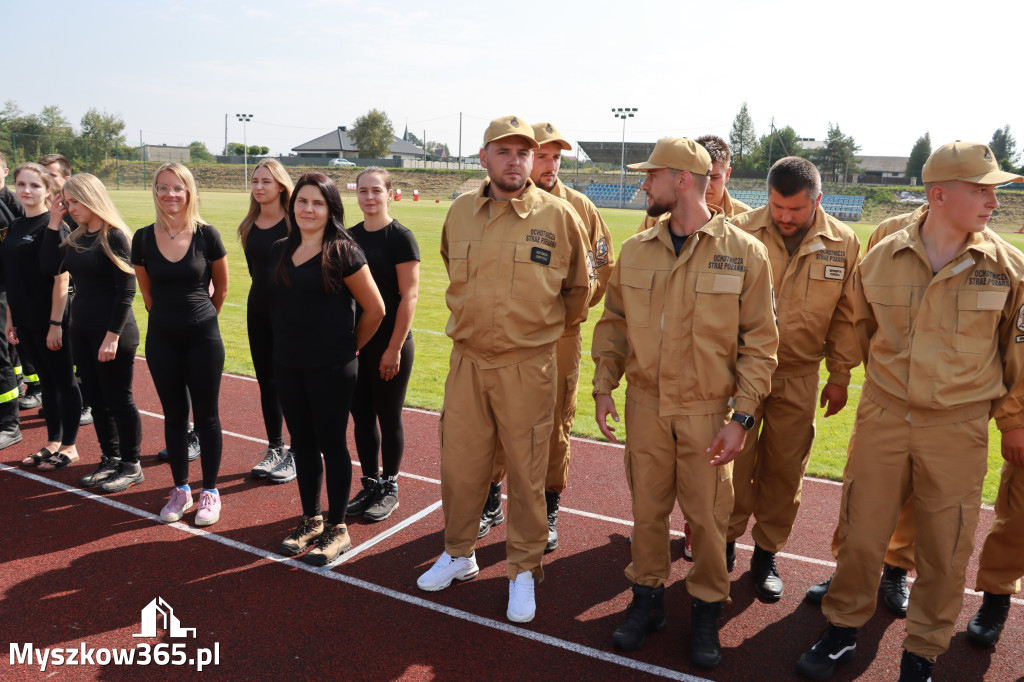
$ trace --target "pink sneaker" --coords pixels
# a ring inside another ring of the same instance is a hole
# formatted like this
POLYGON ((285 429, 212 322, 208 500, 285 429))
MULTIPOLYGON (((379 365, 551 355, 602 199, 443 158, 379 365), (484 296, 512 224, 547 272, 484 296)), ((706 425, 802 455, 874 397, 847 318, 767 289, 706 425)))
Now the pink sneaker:
POLYGON ((200 526, 208 526, 216 523, 219 519, 221 508, 221 503, 219 493, 214 491, 202 490, 199 499, 199 509, 196 515, 195 521, 195 525, 200 526))
POLYGON ((160 515, 161 520, 167 523, 172 523, 180 520, 186 510, 192 507, 193 503, 190 489, 187 488, 183 489, 175 486, 172 490, 168 501, 162 509, 160 515))

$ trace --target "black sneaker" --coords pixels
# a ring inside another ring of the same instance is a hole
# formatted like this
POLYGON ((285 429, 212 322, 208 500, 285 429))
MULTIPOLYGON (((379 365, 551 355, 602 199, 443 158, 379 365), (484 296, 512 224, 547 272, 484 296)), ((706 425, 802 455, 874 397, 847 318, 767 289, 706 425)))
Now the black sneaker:
POLYGON ((898 682, 931 682, 931 673, 934 664, 921 656, 914 654, 904 650, 902 654, 898 682))
POLYGON ((666 623, 663 600, 665 590, 664 586, 656 588, 634 584, 632 588, 633 599, 626 612, 625 621, 614 631, 612 640, 615 648, 627 651, 635 650, 644 645, 647 634, 659 631, 664 628, 666 623))
POLYGON ((899 617, 905 617, 909 602, 909 589, 907 583, 907 571, 901 568, 884 564, 880 585, 880 589, 883 594, 883 601, 888 610, 893 614, 899 617))
POLYGON ((545 496, 547 512, 548 530, 548 537, 544 553, 549 553, 558 548, 558 536, 557 525, 560 497, 560 493, 557 492, 545 491, 545 496))
POLYGON ((89 487, 97 485, 115 475, 121 462, 120 458, 108 458, 102 455, 100 463, 94 472, 81 478, 79 482, 82 487, 89 487))
POLYGON ((808 589, 805 595, 805 600, 814 604, 820 605, 828 592, 833 575, 824 581, 815 585, 808 589))
POLYGON ((99 491, 105 493, 112 493, 126 490, 134 485, 144 482, 145 478, 139 462, 119 462, 116 473, 112 476, 99 484, 99 491))
POLYGON ((727 571, 731 573, 731 572, 735 566, 736 560, 735 542, 726 542, 726 553, 727 571))
POLYGON ((967 634, 969 641, 984 647, 992 647, 998 642, 1009 613, 1011 596, 984 592, 982 605, 977 612, 971 619, 967 627, 967 634))
POLYGON ((380 479, 376 476, 361 476, 362 488, 348 503, 347 508, 347 515, 352 516, 357 516, 363 514, 368 507, 374 502, 380 491, 380 479))
POLYGON ((755 592, 763 599, 769 601, 778 601, 783 595, 784 585, 778 573, 774 554, 764 550, 755 544, 754 550, 751 560, 751 572, 754 582, 755 592))
POLYGON ((502 484, 500 483, 491 483, 488 496, 481 514, 480 525, 480 529, 478 535, 478 539, 487 535, 492 527, 499 525, 504 521, 504 516, 501 501, 501 496, 502 484))
POLYGON ((21 432, 19 426, 16 424, 1 431, 0 432, 0 449, 4 449, 22 441, 23 437, 21 432))
POLYGON ((83 406, 80 417, 80 425, 82 426, 92 424, 94 420, 91 410, 91 407, 87 406, 83 406))
POLYGON ((847 662, 854 656, 856 648, 857 629, 838 627, 830 624, 818 642, 799 658, 796 671, 814 680, 825 680, 833 675, 837 664, 847 662))
POLYGON ((387 519, 399 506, 397 481, 391 478, 381 480, 378 494, 374 501, 365 509, 363 516, 366 520, 377 522, 387 519))
MULTIPOLYGON (((199 458, 201 451, 197 435, 194 430, 190 430, 188 434, 187 447, 188 457, 188 461, 192 462, 199 458)), ((169 453, 166 447, 157 453, 160 461, 169 461, 169 453)))
POLYGON ((722 602, 705 602, 696 598, 692 598, 691 638, 689 652, 689 660, 692 665, 706 669, 713 669, 721 663, 721 652, 717 620, 721 612, 722 602))

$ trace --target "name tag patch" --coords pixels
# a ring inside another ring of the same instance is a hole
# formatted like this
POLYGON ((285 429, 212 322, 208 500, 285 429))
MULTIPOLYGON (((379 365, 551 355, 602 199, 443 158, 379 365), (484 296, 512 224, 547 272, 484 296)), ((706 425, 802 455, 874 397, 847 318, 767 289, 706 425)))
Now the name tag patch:
POLYGON ((826 266, 824 270, 824 278, 831 280, 843 280, 845 273, 845 267, 835 266, 826 266))
POLYGON ((551 259, 551 253, 549 250, 538 247, 533 247, 531 251, 531 261, 546 265, 550 265, 551 259))

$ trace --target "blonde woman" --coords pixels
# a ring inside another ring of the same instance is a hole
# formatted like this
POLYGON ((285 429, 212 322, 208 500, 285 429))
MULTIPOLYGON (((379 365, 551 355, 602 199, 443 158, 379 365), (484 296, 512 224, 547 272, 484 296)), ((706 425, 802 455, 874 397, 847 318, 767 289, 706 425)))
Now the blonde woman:
POLYGON ((270 313, 270 298, 271 288, 269 252, 275 242, 288 236, 290 229, 288 209, 293 183, 283 165, 275 159, 264 159, 259 162, 252 173, 250 207, 238 230, 252 282, 247 300, 247 328, 252 360, 260 391, 262 412, 269 445, 262 459, 252 470, 252 475, 278 483, 285 483, 296 478, 293 458, 284 445, 282 430, 283 418, 273 366, 273 337, 270 313))
POLYGON ((156 222, 135 232, 132 243, 132 262, 149 316, 145 352, 148 366, 165 415, 165 438, 175 487, 160 514, 163 522, 177 522, 193 504, 189 480, 187 447, 189 396, 200 446, 203 484, 195 524, 208 527, 220 519, 221 501, 216 487, 222 452, 222 434, 217 405, 225 355, 217 318, 227 293, 228 271, 226 252, 219 233, 199 216, 196 184, 190 171, 179 163, 168 163, 157 168, 152 189, 156 212, 156 222))
POLYGON ((131 234, 100 180, 91 174, 79 174, 69 177, 51 212, 51 219, 43 239, 41 264, 48 275, 69 273, 75 284, 75 294, 72 300, 70 330, 72 354, 81 382, 81 390, 92 408, 93 422, 101 452, 101 461, 95 472, 80 479, 83 486, 97 485, 105 493, 122 491, 145 480, 140 463, 141 419, 133 397, 134 358, 139 341, 139 332, 132 309, 137 280, 130 262, 131 234), (78 226, 65 240, 61 237, 60 225, 65 215, 69 215, 78 226))
POLYGON ((48 225, 65 239, 69 231, 58 213, 49 213, 54 191, 53 179, 45 168, 34 163, 24 163, 15 170, 15 191, 25 210, 25 215, 12 223, 0 249, 0 261, 8 295, 7 323, 5 332, 8 342, 15 345, 35 364, 43 389, 43 404, 48 435, 46 445, 21 463, 28 466, 37 465, 41 471, 60 469, 79 460, 76 443, 82 406, 81 396, 74 376, 72 356, 64 335, 68 324, 67 304, 69 277, 67 272, 56 276, 43 270, 40 259, 41 249, 48 225))

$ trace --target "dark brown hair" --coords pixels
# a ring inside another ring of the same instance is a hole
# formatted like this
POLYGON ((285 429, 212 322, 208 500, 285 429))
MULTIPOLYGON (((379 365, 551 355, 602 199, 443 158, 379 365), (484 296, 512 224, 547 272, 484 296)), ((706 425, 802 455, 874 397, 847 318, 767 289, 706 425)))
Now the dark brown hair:
POLYGON ((816 198, 821 191, 821 180, 818 170, 812 162, 805 158, 790 156, 780 159, 774 163, 767 176, 767 183, 769 190, 774 190, 784 197, 791 197, 805 190, 810 198, 816 198))
POLYGON ((694 141, 704 147, 708 152, 713 162, 723 163, 728 168, 731 158, 731 152, 729 147, 725 140, 718 136, 714 135, 704 135, 694 141))

